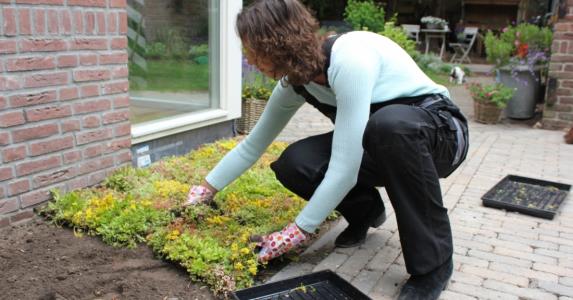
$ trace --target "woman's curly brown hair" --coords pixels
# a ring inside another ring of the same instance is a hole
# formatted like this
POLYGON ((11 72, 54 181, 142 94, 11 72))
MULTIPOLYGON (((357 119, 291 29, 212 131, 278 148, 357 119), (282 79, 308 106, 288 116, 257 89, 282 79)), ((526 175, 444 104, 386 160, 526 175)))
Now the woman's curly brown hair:
POLYGON ((244 45, 246 44, 254 52, 256 57, 262 57, 271 61, 277 73, 287 75, 287 82, 294 85, 306 84, 321 73, 325 59, 321 46, 323 39, 318 34, 319 25, 317 21, 305 7, 296 0, 258 0, 241 11, 237 18, 237 27, 238 33, 244 45))

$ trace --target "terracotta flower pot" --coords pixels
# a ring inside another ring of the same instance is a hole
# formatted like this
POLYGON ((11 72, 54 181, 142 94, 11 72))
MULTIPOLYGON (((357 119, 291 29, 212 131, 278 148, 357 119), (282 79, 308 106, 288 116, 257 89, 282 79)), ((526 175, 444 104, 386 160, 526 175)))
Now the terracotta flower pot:
POLYGON ((498 122, 501 114, 502 109, 495 104, 490 102, 479 101, 474 99, 474 117, 476 122, 487 124, 494 124, 498 122))

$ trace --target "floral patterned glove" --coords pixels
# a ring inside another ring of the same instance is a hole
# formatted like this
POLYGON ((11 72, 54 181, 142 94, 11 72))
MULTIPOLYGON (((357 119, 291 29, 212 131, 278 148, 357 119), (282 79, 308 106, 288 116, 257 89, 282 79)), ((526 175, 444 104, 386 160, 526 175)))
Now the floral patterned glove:
POLYGON ((212 202, 214 197, 214 193, 206 187, 202 185, 193 185, 190 189, 187 200, 183 205, 183 206, 187 206, 201 204, 209 204, 212 202))
POLYGON ((266 262, 277 257, 282 255, 292 249, 301 245, 304 241, 308 239, 307 235, 294 223, 290 223, 285 228, 278 232, 275 232, 265 236, 257 237, 258 241, 257 245, 261 247, 258 257, 259 262, 266 262))

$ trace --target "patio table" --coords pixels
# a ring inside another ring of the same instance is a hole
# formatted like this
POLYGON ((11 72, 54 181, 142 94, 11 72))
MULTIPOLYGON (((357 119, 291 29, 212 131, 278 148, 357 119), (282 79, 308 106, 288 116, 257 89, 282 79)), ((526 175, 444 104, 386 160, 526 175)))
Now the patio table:
POLYGON ((441 43, 440 54, 439 56, 441 60, 445 50, 446 36, 447 33, 451 31, 447 27, 443 29, 421 29, 420 32, 424 33, 425 39, 425 54, 428 54, 431 39, 436 39, 440 40, 441 38, 441 43))

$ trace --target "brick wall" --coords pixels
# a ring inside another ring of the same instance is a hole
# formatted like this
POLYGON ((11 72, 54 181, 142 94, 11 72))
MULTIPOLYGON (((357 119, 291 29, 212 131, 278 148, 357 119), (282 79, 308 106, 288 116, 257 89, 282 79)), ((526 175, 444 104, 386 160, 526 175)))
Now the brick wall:
POLYGON ((549 77, 544 111, 543 116, 543 127, 550 129, 556 129, 569 128, 573 126, 573 0, 561 0, 561 5, 558 15, 558 19, 554 27, 554 38, 552 46, 552 53, 549 71, 549 77))
POLYGON ((127 17, 125 0, 0 0, 0 228, 33 216, 32 208, 50 199, 49 190, 53 188, 68 190, 97 184, 116 167, 130 163, 130 137, 127 54, 127 17))

